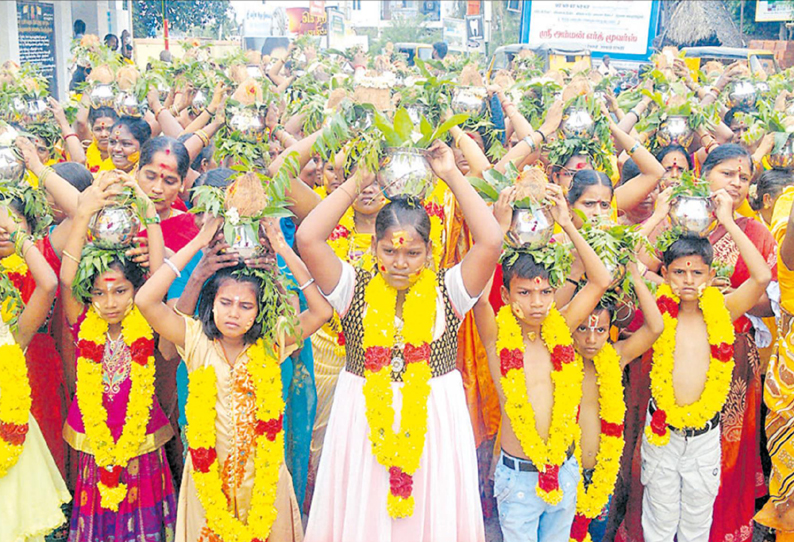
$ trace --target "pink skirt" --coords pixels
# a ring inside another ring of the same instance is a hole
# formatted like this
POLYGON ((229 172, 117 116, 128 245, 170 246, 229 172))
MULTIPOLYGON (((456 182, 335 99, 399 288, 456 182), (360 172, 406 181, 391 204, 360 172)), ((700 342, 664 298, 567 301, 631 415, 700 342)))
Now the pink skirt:
MULTIPOLYGON (((483 518, 478 485, 478 472, 474 438, 460 374, 457 370, 430 380, 431 390, 428 400, 428 429, 420 467, 414 475, 413 492, 416 504, 412 517, 395 520, 391 519, 386 508, 389 479, 388 472, 372 455, 363 391, 364 379, 343 370, 339 377, 327 429, 305 538, 305 542, 400 542, 409 540, 413 542, 485 542, 483 518)), ((394 383, 395 428, 399 427, 399 413, 403 397, 398 391, 403 384, 394 383)))

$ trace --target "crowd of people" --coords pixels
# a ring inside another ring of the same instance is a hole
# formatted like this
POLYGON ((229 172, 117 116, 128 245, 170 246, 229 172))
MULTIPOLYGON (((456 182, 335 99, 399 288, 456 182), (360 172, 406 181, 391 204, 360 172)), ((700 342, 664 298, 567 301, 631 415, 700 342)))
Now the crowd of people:
POLYGON ((387 44, 381 52, 319 50, 304 37, 272 56, 239 50, 215 59, 198 41, 139 70, 112 50, 119 42, 83 33, 74 41, 75 88, 61 103, 47 95, 47 82, 33 66, 4 62, 0 78, 0 542, 67 539, 72 542, 486 541, 485 520, 496 516, 504 541, 794 541, 792 406, 794 399, 794 238, 786 234, 794 215, 792 74, 753 73, 745 63, 706 63, 694 74, 674 50, 660 51, 642 71, 638 88, 622 89, 615 69, 593 70, 588 59, 554 71, 529 50, 517 53, 507 68, 486 75, 480 58, 448 55, 439 45, 433 60, 407 59, 387 44))

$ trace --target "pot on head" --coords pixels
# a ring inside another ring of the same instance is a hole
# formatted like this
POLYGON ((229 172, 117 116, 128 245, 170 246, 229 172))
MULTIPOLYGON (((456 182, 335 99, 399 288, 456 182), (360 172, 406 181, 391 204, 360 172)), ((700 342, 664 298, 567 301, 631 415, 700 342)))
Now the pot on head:
POLYGON ((561 126, 561 130, 566 138, 589 138, 594 135, 595 125, 593 118, 587 110, 583 108, 570 108, 564 114, 561 126))
POLYGON ((260 253, 262 248, 259 242, 256 230, 253 225, 245 223, 239 223, 234 225, 230 224, 224 227, 224 235, 232 250, 238 254, 241 261, 252 258, 260 253))
POLYGON ((427 150, 412 148, 390 148, 386 148, 386 158, 377 177, 377 181, 385 196, 390 199, 400 196, 410 196, 422 198, 433 188, 435 176, 427 159, 427 150))
POLYGON ((670 211, 670 219, 673 226, 682 228, 686 233, 702 237, 707 236, 716 226, 715 208, 711 199, 704 197, 680 196, 672 201, 670 211))
POLYGON ((115 111, 121 116, 126 116, 139 118, 143 116, 146 110, 148 109, 145 103, 139 102, 136 96, 129 92, 123 91, 117 97, 115 103, 115 111))
POLYGON ((256 79, 263 79, 264 75, 259 65, 254 64, 246 65, 246 71, 249 77, 256 79))
POLYGON ((554 232, 554 220, 549 210, 545 207, 539 207, 532 209, 514 209, 511 225, 506 235, 506 239, 509 244, 516 248, 522 247, 531 250, 537 249, 547 245, 550 241, 554 232))
POLYGON ((769 154, 767 159, 771 167, 775 169, 786 170, 791 170, 794 166, 794 138, 789 137, 780 149, 769 154))
POLYGON ((257 108, 249 108, 238 109, 228 120, 228 124, 231 129, 238 132, 246 139, 250 141, 256 142, 261 140, 265 129, 265 120, 263 112, 257 108))
POLYGON ((44 99, 38 98, 26 101, 25 111, 23 117, 23 122, 28 123, 38 123, 44 121, 49 113, 47 103, 44 99))
POLYGON ((18 181, 23 178, 25 171, 25 164, 15 147, 5 146, 0 148, 0 179, 18 181))
POLYGON ((736 80, 731 83, 728 94, 728 103, 730 107, 735 107, 739 106, 750 107, 754 107, 757 97, 757 93, 755 85, 751 81, 743 80, 736 80))
POLYGON ((610 290, 616 288, 624 278, 626 273, 626 267, 622 264, 616 264, 609 262, 605 262, 605 266, 607 270, 612 278, 612 281, 607 289, 610 290))
POLYGON ((656 135, 658 144, 664 147, 674 144, 678 144, 687 149, 692 142, 694 137, 694 131, 689 127, 687 116, 670 116, 661 123, 656 135))
POLYGON ((191 105, 191 109, 194 114, 198 114, 205 108, 209 105, 211 98, 211 91, 205 88, 201 88, 196 91, 191 105))
POLYGON ((114 107, 115 94, 112 86, 108 84, 98 84, 90 90, 89 96, 91 103, 94 108, 105 107, 114 107))
POLYGON ((451 103, 452 110, 457 114, 463 114, 478 115, 482 113, 485 108, 485 99, 487 92, 484 88, 468 86, 458 87, 453 90, 453 95, 451 103))
POLYGON ((113 249, 129 246, 140 231, 140 220, 132 207, 127 205, 114 205, 103 208, 93 216, 89 224, 89 237, 98 248, 113 249))

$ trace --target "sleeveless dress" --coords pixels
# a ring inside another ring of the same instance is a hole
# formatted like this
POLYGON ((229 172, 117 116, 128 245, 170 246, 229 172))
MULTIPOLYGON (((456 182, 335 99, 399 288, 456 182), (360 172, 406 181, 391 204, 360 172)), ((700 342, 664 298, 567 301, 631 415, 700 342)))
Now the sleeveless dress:
MULTIPOLYGON (((44 536, 67 521, 60 506, 70 501, 71 496, 54 461, 35 418, 30 414, 29 419, 29 427, 22 452, 16 464, 0 480, 0 542, 43 542, 44 536)), ((0 319, 0 345, 12 344, 14 340, 8 326, 0 319)))
MULTIPOLYGON (((363 318, 366 311, 364 293, 372 275, 364 270, 355 271, 349 264, 343 262, 343 273, 336 288, 327 298, 341 317, 346 340, 346 365, 339 375, 326 433, 306 535, 307 542, 341 542, 464 541, 483 542, 485 538, 478 484, 478 471, 474 438, 461 376, 457 369, 457 332, 463 317, 477 300, 467 295, 458 266, 438 275, 436 319, 429 363, 433 375, 427 405, 427 432, 420 467, 413 476, 414 511, 411 517, 394 520, 388 514, 386 505, 389 488, 389 473, 372 454, 363 391, 364 381, 363 318)), ((400 422, 402 375, 405 369, 399 348, 392 351, 395 428, 400 422)))

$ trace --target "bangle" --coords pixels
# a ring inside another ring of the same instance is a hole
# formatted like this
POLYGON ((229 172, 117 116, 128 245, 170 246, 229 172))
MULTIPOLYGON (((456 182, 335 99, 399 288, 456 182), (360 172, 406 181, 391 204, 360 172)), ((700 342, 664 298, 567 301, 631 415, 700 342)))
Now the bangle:
POLYGON ((144 225, 159 224, 161 223, 161 218, 158 213, 153 216, 155 217, 144 217, 143 220, 144 225))
POLYGON ((299 286, 299 290, 302 292, 314 283, 315 283, 315 280, 312 276, 307 282, 302 285, 299 286))
POLYGON ((172 115, 172 116, 177 117, 179 116, 179 112, 176 108, 175 106, 171 106, 168 110, 172 115))
POLYGON ((35 244, 31 242, 31 243, 27 248, 23 250, 21 256, 23 260, 26 260, 27 254, 31 248, 32 249, 35 245, 35 244))
POLYGON ((635 140, 635 144, 627 151, 629 156, 631 156, 642 146, 640 142, 635 140))
POLYGON ((537 148, 537 146, 534 141, 531 134, 522 139, 529 147, 531 153, 535 152, 537 148))
POLYGON ((38 176, 40 186, 44 188, 46 184, 46 180, 50 174, 54 173, 54 169, 49 166, 45 166, 40 172, 38 176))
POLYGON ((203 129, 200 129, 193 133, 202 141, 204 147, 210 146, 209 145, 210 139, 208 135, 203 129))
POLYGON ((543 144, 544 143, 547 141, 546 135, 543 133, 541 129, 539 129, 534 132, 538 133, 541 136, 543 144))
POLYGON ((63 137, 64 142, 70 137, 77 137, 79 141, 79 137, 75 132, 71 132, 63 137))
POLYGON ((65 250, 62 251, 63 256, 64 256, 79 265, 80 264, 80 260, 65 250))
POLYGON ((456 148, 460 148, 460 140, 465 134, 465 132, 461 131, 461 133, 456 136, 454 140, 454 143, 456 148))
POLYGON ((175 274, 177 278, 181 278, 181 273, 177 266, 167 258, 163 259, 163 263, 167 265, 175 274))
POLYGON ((633 114, 636 118, 639 123, 640 118, 640 114, 634 109, 636 108, 632 108, 629 112, 629 114, 633 114))
POLYGON ((21 256, 23 246, 25 241, 29 240, 29 236, 23 232, 17 236, 14 244, 16 253, 21 256))
POLYGON ((157 119, 162 112, 166 109, 165 107, 161 106, 154 114, 155 119, 157 119))

